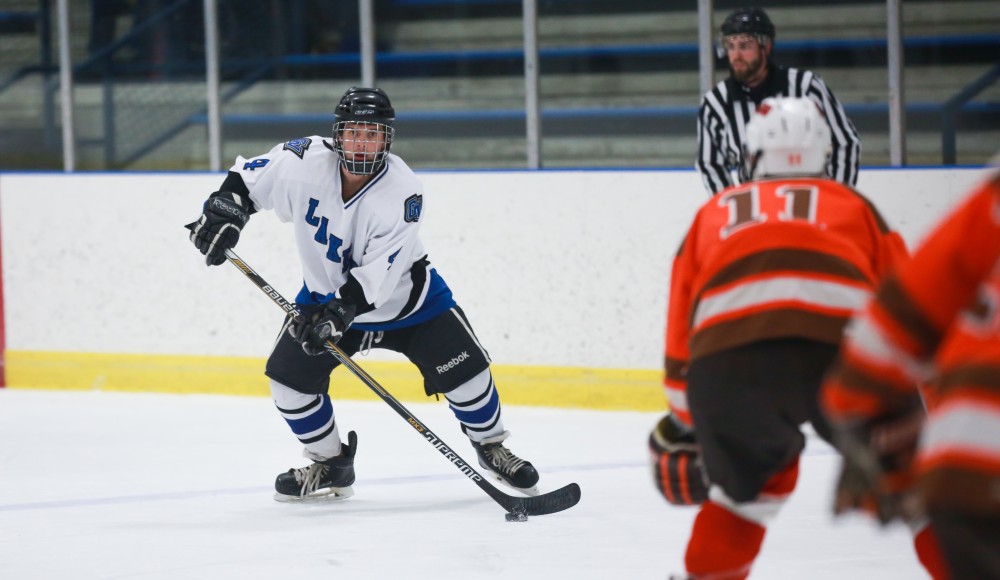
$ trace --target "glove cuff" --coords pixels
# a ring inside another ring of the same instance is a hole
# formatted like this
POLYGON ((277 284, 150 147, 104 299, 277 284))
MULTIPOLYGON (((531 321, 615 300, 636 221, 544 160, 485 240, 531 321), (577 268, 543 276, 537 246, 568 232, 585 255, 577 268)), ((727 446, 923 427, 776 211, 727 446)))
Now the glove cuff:
POLYGON ((683 423, 672 414, 668 412, 657 424, 651 434, 650 443, 656 445, 661 451, 669 453, 683 451, 700 452, 700 446, 697 442, 694 430, 683 423))
POLYGON ((357 308, 353 303, 336 298, 334 294, 329 294, 329 300, 320 304, 321 312, 320 316, 327 315, 331 315, 341 323, 338 327, 339 331, 343 332, 347 330, 353 322, 356 315, 357 308))

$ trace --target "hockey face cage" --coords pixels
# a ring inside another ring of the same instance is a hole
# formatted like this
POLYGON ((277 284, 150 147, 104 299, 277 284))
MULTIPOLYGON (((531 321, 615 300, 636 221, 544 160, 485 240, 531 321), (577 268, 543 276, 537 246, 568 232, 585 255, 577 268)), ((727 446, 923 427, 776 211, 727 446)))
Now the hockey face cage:
POLYGON ((394 127, 383 123, 371 122, 339 121, 333 124, 334 148, 348 172, 355 175, 371 175, 380 171, 385 164, 394 136, 394 127))

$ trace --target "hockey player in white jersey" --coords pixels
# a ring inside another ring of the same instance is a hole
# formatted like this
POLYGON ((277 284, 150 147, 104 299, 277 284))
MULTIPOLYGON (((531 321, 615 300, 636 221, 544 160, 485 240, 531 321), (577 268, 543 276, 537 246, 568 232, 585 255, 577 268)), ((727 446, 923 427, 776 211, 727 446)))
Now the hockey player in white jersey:
POLYGON ((322 347, 330 339, 349 355, 375 347, 401 352, 421 370, 427 395, 443 394, 475 449, 481 466, 498 480, 529 495, 536 495, 537 470, 502 445, 509 434, 503 426, 499 396, 490 372, 490 360, 443 279, 431 265, 418 236, 422 207, 423 186, 403 160, 390 152, 394 137, 394 108, 382 89, 350 88, 336 106, 332 140, 316 135, 279 144, 262 156, 237 159, 220 188, 209 196, 199 220, 194 224, 191 239, 211 266, 224 263, 226 250, 234 247, 247 221, 255 211, 272 210, 281 221, 292 223, 305 284, 295 299, 304 323, 286 320, 266 365, 273 402, 314 463, 277 475, 275 499, 289 501, 344 498, 352 495, 357 437, 353 430, 343 444, 328 391, 330 373, 340 363, 322 347))

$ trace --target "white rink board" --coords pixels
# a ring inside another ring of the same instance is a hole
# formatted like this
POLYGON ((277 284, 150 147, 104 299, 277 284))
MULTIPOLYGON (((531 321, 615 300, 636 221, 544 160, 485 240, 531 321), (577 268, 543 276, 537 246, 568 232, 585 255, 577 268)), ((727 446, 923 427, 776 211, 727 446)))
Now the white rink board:
MULTIPOLYGON (((660 369, 670 261, 695 211, 707 198, 695 171, 421 172, 425 186, 423 239, 431 260, 448 283, 495 362, 502 364, 660 369)), ((21 351, 266 356, 283 314, 231 265, 208 269, 181 227, 198 217, 203 199, 222 182, 222 174, 159 173, 89 174, 0 173, 0 208, 7 349, 21 351)), ((859 186, 911 245, 982 177, 984 169, 863 169, 859 186)), ((302 282, 289 227, 266 213, 254 215, 235 251, 290 300, 302 282)))

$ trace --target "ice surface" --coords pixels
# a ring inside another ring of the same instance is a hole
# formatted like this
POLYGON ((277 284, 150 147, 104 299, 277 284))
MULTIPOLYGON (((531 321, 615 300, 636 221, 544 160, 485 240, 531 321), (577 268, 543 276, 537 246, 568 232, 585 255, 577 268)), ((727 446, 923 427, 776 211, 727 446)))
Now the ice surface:
MULTIPOLYGON (((582 502, 564 513, 532 517, 520 526, 506 523, 501 509, 381 401, 335 403, 341 433, 354 429, 359 435, 355 496, 339 503, 302 505, 277 504, 271 497, 274 476, 290 467, 305 465, 301 449, 267 399, 213 396, 31 391, 0 389, 0 577, 7 579, 163 579, 466 579, 485 578, 547 579, 662 579, 679 570, 694 510, 668 506, 656 493, 648 474, 645 440, 658 414, 503 407, 510 448, 540 468, 542 492, 576 481, 582 488, 582 502)), ((924 579, 905 528, 880 529, 862 518, 833 521, 827 506, 837 461, 829 446, 811 440, 802 464, 798 490, 770 530, 751 579, 924 579)), ((443 401, 406 406, 468 462, 476 457, 443 401)))

